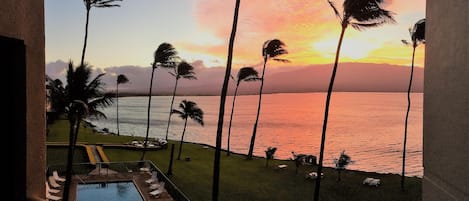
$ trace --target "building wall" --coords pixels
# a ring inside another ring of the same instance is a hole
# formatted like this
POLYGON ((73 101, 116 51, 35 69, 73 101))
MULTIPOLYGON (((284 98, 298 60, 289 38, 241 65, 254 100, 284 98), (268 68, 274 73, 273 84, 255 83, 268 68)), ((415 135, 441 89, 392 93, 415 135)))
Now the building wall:
POLYGON ((424 94, 424 147, 423 152, 424 158, 423 201, 469 200, 469 63, 469 0, 427 0, 426 21, 426 43, 424 94))
MULTIPOLYGON (((20 144, 16 144, 12 147, 22 147, 26 149, 25 164, 25 181, 15 181, 18 182, 23 182, 26 189, 21 191, 26 193, 25 197, 17 199, 37 200, 41 200, 45 198, 45 155, 46 151, 45 146, 45 46, 44 23, 44 0, 2 0, 0 8, 0 36, 23 40, 26 48, 26 52, 25 56, 26 60, 26 69, 22 69, 25 87, 14 89, 20 94, 25 94, 24 107, 19 111, 25 111, 24 117, 25 121, 25 138, 20 144)), ((4 75, 8 77, 13 75, 4 75)), ((8 78, 12 80, 17 78, 8 78)), ((12 69, 12 66, 7 67, 12 69)))

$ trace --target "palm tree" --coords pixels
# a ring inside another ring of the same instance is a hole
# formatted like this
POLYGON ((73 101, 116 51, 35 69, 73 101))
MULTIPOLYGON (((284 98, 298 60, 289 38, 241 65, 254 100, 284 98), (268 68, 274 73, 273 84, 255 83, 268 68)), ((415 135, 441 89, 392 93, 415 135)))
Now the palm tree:
POLYGON ((199 124, 203 126, 204 125, 203 118, 203 111, 198 107, 196 103, 191 101, 183 100, 179 105, 180 110, 173 109, 171 112, 172 113, 180 114, 179 115, 184 121, 184 127, 181 138, 178 155, 177 159, 180 160, 185 132, 186 130, 187 122, 188 118, 192 119, 193 120, 199 124))
POLYGON ((220 162, 222 134, 224 119, 224 114, 225 104, 227 93, 229 78, 231 74, 232 59, 233 53, 233 49, 237 26, 239 10, 240 6, 240 0, 236 0, 234 10, 234 14, 232 28, 230 37, 229 42, 227 58, 227 64, 223 83, 220 98, 220 103, 218 120, 216 138, 216 142, 214 160, 213 176, 212 187, 212 201, 218 201, 219 187, 220 162))
POLYGON ((402 40, 403 43, 407 45, 411 45, 413 49, 412 56, 412 60, 410 78, 409 84, 407 92, 407 99, 408 103, 405 120, 405 128, 404 133, 403 152, 402 162, 401 185, 401 190, 404 190, 405 168, 406 149, 407 137, 408 118, 411 104, 410 95, 412 84, 413 75, 414 69, 414 65, 415 51, 419 44, 421 44, 425 43, 425 19, 422 19, 415 23, 413 27, 409 29, 409 31, 411 38, 412 42, 411 43, 405 40, 402 40))
POLYGON ((90 11, 92 7, 100 8, 119 7, 121 6, 117 4, 112 4, 117 1, 123 1, 121 0, 83 0, 84 4, 85 4, 86 12, 85 32, 84 41, 84 45, 82 51, 80 66, 82 66, 84 65, 84 61, 87 43, 88 33, 89 17, 90 11))
POLYGON ((91 71, 91 67, 87 65, 81 65, 74 70, 73 65, 71 61, 68 66, 67 77, 67 85, 65 88, 64 99, 66 103, 65 109, 69 122, 69 143, 67 159, 66 176, 66 180, 64 186, 64 195, 63 193, 64 200, 68 200, 71 181, 73 159, 75 147, 77 141, 81 120, 88 116, 93 116, 97 118, 106 118, 103 112, 99 111, 98 108, 107 107, 112 103, 111 97, 104 94, 103 83, 101 79, 105 74, 100 74, 90 81, 91 71))
POLYGON ((117 119, 117 133, 118 137, 120 135, 119 124, 119 106, 118 102, 119 92, 119 84, 124 84, 130 81, 128 79, 124 74, 120 74, 117 76, 116 85, 116 107, 117 113, 116 111, 117 119))
POLYGON ((337 169, 338 175, 338 181, 341 181, 341 171, 346 169, 347 166, 352 163, 351 157, 349 155, 345 154, 345 151, 342 151, 339 156, 339 158, 335 158, 334 160, 335 166, 336 171, 337 169))
POLYGON ((262 94, 263 87, 264 83, 264 75, 267 62, 270 59, 281 62, 289 62, 289 61, 285 59, 275 58, 277 57, 288 53, 283 42, 277 39, 272 39, 274 40, 268 40, 264 43, 262 51, 262 55, 264 59, 264 63, 261 78, 261 84, 259 92, 259 98, 257 111, 256 120, 253 128, 253 132, 251 138, 249 150, 247 157, 247 159, 252 159, 257 129, 261 106, 262 94))
POLYGON ((171 44, 167 43, 161 43, 157 49, 154 53, 154 60, 152 64, 152 71, 151 76, 148 96, 149 98, 147 110, 147 123, 146 134, 143 151, 141 158, 143 161, 145 157, 148 140, 149 135, 150 119, 151 100, 152 96, 152 89, 154 74, 155 70, 159 67, 168 68, 174 68, 175 66, 175 61, 177 58, 177 53, 175 49, 171 44))
MULTIPOLYGON (((227 156, 231 155, 230 154, 230 138, 231 132, 232 120, 234 112, 235 103, 239 86, 242 81, 255 81, 259 80, 258 73, 253 67, 244 67, 239 70, 239 71, 237 75, 235 92, 234 92, 232 105, 230 117, 228 130, 227 149, 227 156)), ((234 79, 233 76, 232 79, 234 79)))
MULTIPOLYGON (((395 22, 392 16, 392 12, 382 9, 381 5, 385 0, 344 0, 342 14, 341 14, 332 1, 328 1, 335 14, 339 19, 341 24, 341 31, 335 57, 334 65, 329 85, 326 99, 324 119, 321 140, 321 144, 319 161, 317 174, 321 175, 322 171, 324 150, 327 126, 329 107, 332 92, 340 55, 340 51, 345 31, 349 25, 358 31, 368 28, 376 27, 388 23, 395 22)), ((315 201, 319 201, 319 194, 321 177, 317 177, 316 181, 314 197, 315 201)))
POLYGON ((195 76, 194 67, 192 66, 188 63, 184 61, 180 62, 176 68, 172 68, 174 69, 174 73, 170 72, 171 75, 175 77, 176 82, 173 90, 173 94, 171 102, 169 115, 165 139, 168 140, 168 135, 170 123, 171 122, 172 110, 176 92, 178 84, 179 79, 182 78, 192 80, 197 79, 195 76))
POLYGON ((274 155, 277 149, 276 147, 269 147, 265 150, 266 158, 266 167, 268 167, 268 162, 270 159, 274 159, 274 155))

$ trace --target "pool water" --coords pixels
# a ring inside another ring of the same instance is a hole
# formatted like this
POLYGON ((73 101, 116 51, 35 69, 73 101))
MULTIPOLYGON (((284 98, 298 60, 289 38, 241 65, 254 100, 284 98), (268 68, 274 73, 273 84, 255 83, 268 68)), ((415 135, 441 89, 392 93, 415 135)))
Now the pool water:
POLYGON ((77 191, 77 200, 80 201, 104 201, 102 200, 109 201, 143 201, 143 199, 135 185, 131 180, 126 182, 99 183, 83 184, 78 184, 77 191))

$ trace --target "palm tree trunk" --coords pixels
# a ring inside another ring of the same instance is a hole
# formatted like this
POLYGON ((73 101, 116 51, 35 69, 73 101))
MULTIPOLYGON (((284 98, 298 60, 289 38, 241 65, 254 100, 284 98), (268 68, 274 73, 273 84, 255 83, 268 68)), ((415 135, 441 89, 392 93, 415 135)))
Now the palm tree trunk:
POLYGON ((249 150, 247 157, 247 159, 252 159, 254 146, 255 142, 256 135, 257 131, 258 122, 260 113, 261 106, 262 94, 264 82, 264 74, 266 66, 267 60, 267 56, 265 56, 264 61, 263 69, 261 79, 261 84, 259 92, 259 98, 257 112, 256 120, 253 129, 253 133, 251 137, 250 145, 249 150))
POLYGON ((269 160, 267 156, 266 161, 266 169, 268 166, 268 162, 269 160))
POLYGON ((176 76, 176 82, 173 90, 173 94, 171 102, 169 114, 167 126, 165 140, 166 138, 166 142, 168 140, 168 136, 169 128, 171 120, 172 112, 171 112, 173 107, 175 96, 178 84, 179 77, 178 79, 176 76))
POLYGON ((314 201, 319 201, 319 193, 321 180, 321 176, 323 165, 324 152, 325 144, 326 133, 327 127, 328 117, 330 102, 331 97, 334 83, 337 69, 339 60, 340 52, 341 47, 345 31, 347 27, 347 24, 343 24, 337 48, 336 53, 335 61, 329 85, 328 90, 326 101, 324 118, 323 125, 321 140, 321 144, 319 162, 317 172, 318 177, 317 177, 315 186, 314 197, 314 201))
POLYGON ((236 86, 233 98, 232 106, 231 111, 229 125, 228 129, 227 150, 227 156, 230 156, 230 137, 231 131, 232 121, 234 110, 236 98, 239 85, 239 80, 236 86))
POLYGON ((178 155, 177 160, 180 160, 180 158, 182 150, 183 142, 186 128, 187 124, 187 119, 186 117, 184 127, 180 143, 178 155))
POLYGON ((84 44, 82 51, 81 60, 80 65, 82 66, 84 65, 84 61, 86 49, 87 44, 88 30, 89 18, 90 8, 87 8, 86 17, 85 29, 84 44))
POLYGON ((118 88, 119 84, 117 82, 116 89, 116 109, 117 113, 116 111, 117 127, 117 135, 120 136, 119 123, 119 111, 118 96, 118 88))
POLYGON ((216 146, 214 160, 212 192, 212 201, 218 201, 219 187, 220 162, 220 157, 222 137, 225 104, 229 79, 231 72, 232 59, 233 53, 233 49, 237 26, 238 16, 240 4, 240 0, 236 0, 232 29, 230 37, 228 50, 227 61, 227 65, 224 78, 220 99, 219 115, 218 119, 216 141, 216 146))
POLYGON ((412 62, 411 71, 409 84, 407 94, 407 99, 408 103, 405 120, 404 140, 403 145, 403 151, 402 164, 401 183, 401 190, 404 190, 405 170, 406 147, 407 140, 408 120, 411 104, 410 94, 411 90, 413 77, 414 67, 414 60, 416 47, 415 43, 413 47, 412 62))
POLYGON ((152 96, 152 90, 153 80, 155 68, 156 67, 152 67, 152 71, 150 83, 149 92, 149 98, 147 110, 147 122, 146 135, 143 150, 143 152, 140 160, 143 161, 145 157, 147 145, 149 135, 150 119, 151 100, 152 96))
POLYGON ((74 142, 74 130, 75 120, 70 115, 69 120, 69 142, 67 158, 66 175, 66 180, 64 186, 63 199, 64 201, 68 201, 69 197, 70 185, 71 185, 72 173, 74 149, 76 147, 72 146, 74 142))

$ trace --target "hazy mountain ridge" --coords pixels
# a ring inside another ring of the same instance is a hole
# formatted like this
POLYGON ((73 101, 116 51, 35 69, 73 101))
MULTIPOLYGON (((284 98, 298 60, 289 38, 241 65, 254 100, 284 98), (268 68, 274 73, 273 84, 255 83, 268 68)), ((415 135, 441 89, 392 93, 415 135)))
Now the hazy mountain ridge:
MULTIPOLYGON (((410 67, 386 64, 362 63, 340 63, 338 69, 334 87, 334 91, 355 92, 406 92, 410 76, 410 67)), ((300 67, 283 67, 271 68, 267 67, 266 72, 263 93, 320 92, 327 91, 333 64, 322 64, 320 65, 312 65, 300 67)), ((119 67, 110 67, 102 69, 95 68, 94 74, 102 73, 106 73, 102 80, 106 83, 107 90, 112 92, 115 88, 115 80, 118 74, 125 74, 130 80, 130 84, 124 84, 119 86, 120 93, 123 95, 144 95, 148 94, 148 88, 151 71, 151 67, 127 66, 121 66, 119 67)), ((182 95, 218 95, 220 92, 225 71, 224 67, 205 67, 201 61, 191 62, 195 69, 197 80, 187 80, 181 79, 177 90, 177 94, 182 95)), ((158 95, 171 95, 174 86, 175 80, 165 69, 157 69, 155 72, 155 77, 153 89, 153 94, 158 95)), ((46 64, 46 74, 53 78, 58 78, 64 80, 65 76, 67 63, 60 60, 46 64)), ((414 70, 414 75, 412 92, 423 92, 423 77, 424 73, 423 68, 417 67, 414 70)), ((260 82, 244 82, 240 84, 238 94, 254 94, 258 93, 260 82)), ((232 79, 229 86, 230 95, 233 93, 235 85, 232 79)), ((238 70, 234 70, 231 74, 236 75, 238 70)), ((255 69, 261 72, 262 69, 259 67, 255 69)))

